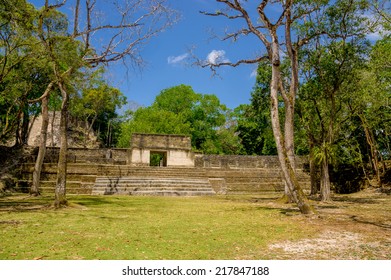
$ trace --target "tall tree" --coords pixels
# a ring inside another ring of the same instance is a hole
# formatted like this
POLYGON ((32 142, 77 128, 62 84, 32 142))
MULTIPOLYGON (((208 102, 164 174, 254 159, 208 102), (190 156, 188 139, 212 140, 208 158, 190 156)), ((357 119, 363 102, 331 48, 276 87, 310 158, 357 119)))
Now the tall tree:
POLYGON ((34 104, 28 104, 28 99, 34 99, 43 94, 50 78, 49 76, 50 69, 48 63, 42 55, 42 48, 37 44, 37 40, 34 36, 34 19, 36 18, 37 12, 32 5, 23 0, 18 0, 13 2, 5 1, 0 1, 0 141, 7 141, 13 138, 15 139, 15 145, 25 144, 27 140, 29 119, 31 115, 36 115, 39 111, 39 107, 34 104))
POLYGON ((85 67, 93 67, 121 60, 138 66, 142 64, 142 59, 140 55, 140 47, 166 28, 173 24, 176 20, 176 13, 167 7, 165 0, 138 0, 114 1, 105 4, 104 12, 95 0, 87 0, 82 5, 80 0, 56 2, 52 4, 49 0, 45 0, 44 5, 39 16, 38 33, 41 40, 54 65, 53 72, 56 78, 56 84, 62 95, 60 134, 61 140, 55 196, 55 206, 59 207, 66 204, 66 172, 67 140, 66 136, 67 124, 67 114, 69 103, 69 94, 72 89, 72 77, 85 67), (74 12, 60 22, 49 19, 60 9, 65 10, 69 9, 74 12), (63 49, 67 48, 70 55, 66 58, 71 59, 73 63, 64 63, 63 59, 55 54, 60 51, 56 48, 63 49), (60 35, 52 32, 52 28, 58 29, 59 24, 66 29, 60 35), (107 17, 101 16, 107 13, 107 17))
POLYGON ((246 26, 227 34, 224 39, 231 39, 236 40, 243 36, 254 35, 266 49, 265 53, 254 58, 240 60, 236 62, 203 62, 202 67, 209 67, 213 70, 223 65, 237 66, 244 63, 258 63, 265 60, 271 65, 270 98, 271 102, 271 121, 279 159, 282 171, 290 197, 298 206, 302 213, 309 214, 314 212, 298 182, 295 169, 294 148, 294 113, 296 96, 299 84, 298 53, 299 49, 311 39, 317 35, 319 31, 309 32, 304 36, 295 36, 293 32, 293 26, 302 23, 311 13, 320 9, 324 1, 306 1, 295 3, 291 1, 261 1, 257 4, 246 1, 232 0, 215 0, 226 8, 213 13, 204 12, 207 16, 222 17, 232 20, 241 20, 246 26), (289 76, 283 77, 281 65, 281 54, 284 50, 290 62, 289 76), (284 119, 280 121, 279 102, 279 94, 282 98, 284 103, 284 119), (282 130, 281 121, 283 125, 282 130))
POLYGON ((341 125, 348 121, 351 115, 347 111, 347 104, 354 94, 354 87, 358 79, 358 72, 363 66, 367 55, 368 43, 364 36, 370 31, 370 25, 366 18, 359 13, 365 11, 368 7, 364 1, 349 1, 341 0, 326 9, 323 15, 314 19, 326 29, 328 33, 317 38, 302 52, 303 80, 307 82, 302 88, 300 100, 310 102, 303 107, 307 112, 306 120, 303 126, 307 129, 310 151, 310 161, 313 165, 314 156, 318 158, 321 172, 320 188, 322 201, 331 200, 330 164, 336 156, 338 139, 342 132, 341 125))

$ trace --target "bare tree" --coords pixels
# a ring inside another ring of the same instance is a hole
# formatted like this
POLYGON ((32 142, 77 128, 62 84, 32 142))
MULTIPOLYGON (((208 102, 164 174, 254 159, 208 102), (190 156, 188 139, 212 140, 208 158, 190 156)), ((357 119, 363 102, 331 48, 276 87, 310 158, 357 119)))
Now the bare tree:
POLYGON ((258 63, 263 60, 269 61, 272 68, 272 77, 270 87, 271 106, 272 126, 280 163, 286 184, 286 189, 290 197, 298 206, 302 213, 309 214, 314 212, 298 182, 295 168, 294 147, 294 117, 295 101, 299 83, 298 52, 301 46, 305 44, 313 37, 318 36, 316 32, 301 38, 297 36, 294 42, 293 24, 304 21, 307 15, 319 9, 317 2, 306 4, 299 9, 295 9, 294 1, 290 0, 282 1, 263 0, 258 4, 250 3, 250 1, 230 0, 215 0, 226 7, 214 13, 203 12, 206 16, 223 17, 230 20, 240 20, 245 23, 245 27, 226 34, 223 40, 237 40, 244 36, 253 35, 258 39, 266 50, 264 54, 253 58, 240 60, 236 62, 223 62, 217 63, 201 62, 202 67, 210 67, 214 72, 219 67, 226 65, 235 67, 242 64, 258 63), (281 53, 286 53, 290 63, 290 77, 283 77, 281 66, 281 53), (279 105, 279 95, 283 99, 285 111, 284 125, 283 130, 280 124, 279 105), (273 13, 267 12, 273 10, 273 13), (269 9, 271 5, 273 9, 269 9))
POLYGON ((57 11, 61 8, 67 10, 72 9, 73 13, 67 20, 74 26, 70 26, 71 32, 62 35, 62 39, 73 47, 72 51, 77 54, 77 63, 70 63, 64 69, 64 63, 58 59, 53 41, 57 40, 58 34, 49 35, 49 28, 40 28, 42 34, 46 32, 46 36, 40 36, 42 41, 54 64, 53 71, 56 78, 56 84, 61 93, 62 101, 60 127, 60 139, 61 143, 59 155, 57 180, 55 192, 55 206, 59 207, 66 204, 67 138, 67 111, 69 99, 69 92, 72 88, 71 80, 73 76, 84 67, 95 67, 99 65, 106 65, 120 60, 135 66, 141 66, 143 62, 140 52, 144 44, 148 43, 150 39, 169 27, 177 21, 177 13, 168 7, 165 0, 137 0, 109 1, 104 4, 100 1, 92 0, 77 0, 73 1, 67 0, 57 1, 53 4, 49 0, 45 0, 45 6, 39 17, 44 20, 45 16, 49 16, 51 11, 57 11))

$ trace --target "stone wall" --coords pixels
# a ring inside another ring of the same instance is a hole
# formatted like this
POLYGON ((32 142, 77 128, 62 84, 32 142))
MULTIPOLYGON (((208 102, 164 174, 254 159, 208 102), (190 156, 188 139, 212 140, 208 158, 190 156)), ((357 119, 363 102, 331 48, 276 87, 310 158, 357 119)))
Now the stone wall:
MULTIPOLYGON (((69 148, 68 183, 72 193, 90 193, 98 176, 114 176, 120 178, 124 176, 142 177, 147 175, 155 180, 164 177, 189 179, 201 174, 208 179, 210 184, 216 193, 223 194, 233 194, 284 191, 284 183, 277 156, 248 156, 226 155, 205 155, 195 154, 188 150, 186 157, 192 157, 193 166, 183 166, 183 161, 188 160, 180 155, 175 155, 176 165, 164 167, 136 167, 131 160, 134 149, 99 149, 69 148)), ((48 187, 53 188, 55 182, 59 148, 48 148, 47 151, 42 179, 48 187)), ((305 170, 306 157, 297 157, 298 179, 303 188, 309 190, 310 186, 309 174, 305 170)), ((34 158, 30 162, 25 164, 23 174, 23 183, 31 182, 34 158)), ((167 153, 177 151, 169 149, 167 153)), ((149 150, 144 150, 149 153, 149 150)))
MULTIPOLYGON (((68 147, 78 147, 99 148, 99 142, 93 130, 90 131, 88 135, 86 135, 85 123, 76 121, 69 117, 68 122, 68 147)), ((60 147, 60 124, 61 112, 57 111, 49 111, 49 122, 48 126, 46 146, 49 147, 60 147)), ((42 122, 42 115, 31 118, 29 126, 28 145, 35 147, 39 146, 40 142, 40 138, 42 122)))
MULTIPOLYGON (((277 156, 255 156, 233 155, 196 155, 195 160, 195 167, 206 168, 234 169, 260 168, 279 168, 279 161, 277 156)), ((306 157, 296 157, 297 168, 302 169, 304 168, 304 165, 307 161, 306 157)))
POLYGON ((191 141, 190 137, 182 135, 153 134, 145 134, 133 133, 131 141, 131 148, 147 149, 152 150, 158 150, 162 149, 165 150, 170 149, 191 150, 191 141))
MULTIPOLYGON (((115 164, 124 165, 130 163, 130 151, 127 149, 112 149, 104 148, 98 149, 76 148, 68 148, 68 157, 67 161, 71 163, 84 162, 89 162, 99 164, 115 164)), ((45 158, 45 162, 50 163, 54 163, 58 162, 59 148, 55 147, 48 147, 46 153, 45 158)), ((38 149, 34 154, 37 155, 38 149)))
POLYGON ((191 150, 191 141, 190 137, 182 135, 151 134, 132 134, 130 164, 134 166, 149 166, 151 154, 158 153, 164 156, 164 160, 163 161, 165 166, 171 166, 194 167, 194 154, 191 150))
MULTIPOLYGON (((195 167, 204 169, 208 177, 211 184, 217 193, 250 193, 284 191, 284 183, 282 174, 277 156, 254 156, 232 155, 197 155, 195 159, 195 167)), ((310 186, 309 174, 305 172, 307 159, 304 157, 296 157, 297 170, 298 180, 302 187, 308 190, 310 186)))

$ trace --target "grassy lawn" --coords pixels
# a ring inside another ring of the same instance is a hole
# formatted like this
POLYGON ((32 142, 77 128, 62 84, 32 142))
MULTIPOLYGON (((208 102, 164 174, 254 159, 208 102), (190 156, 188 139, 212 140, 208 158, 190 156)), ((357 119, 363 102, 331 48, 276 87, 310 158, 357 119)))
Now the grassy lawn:
POLYGON ((299 214, 292 205, 278 204, 273 196, 258 196, 171 197, 93 196, 68 196, 70 206, 64 209, 56 210, 51 207, 52 197, 31 198, 25 195, 13 195, 0 198, 0 259, 139 259, 181 259, 185 260, 210 259, 391 259, 391 197, 383 194, 370 193, 335 197, 333 202, 326 204, 314 202, 319 211, 319 216, 307 217, 299 214))

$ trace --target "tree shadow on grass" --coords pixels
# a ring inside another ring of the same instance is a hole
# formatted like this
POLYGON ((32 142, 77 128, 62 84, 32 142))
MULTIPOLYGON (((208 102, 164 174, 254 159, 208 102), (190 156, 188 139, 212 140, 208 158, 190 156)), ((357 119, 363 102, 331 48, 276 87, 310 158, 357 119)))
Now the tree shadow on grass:
POLYGON ((156 203, 156 207, 161 206, 164 201, 159 201, 154 199, 158 199, 161 197, 126 196, 113 196, 107 195, 105 196, 80 196, 74 197, 69 198, 69 201, 75 204, 87 207, 111 206, 116 207, 127 207, 125 208, 133 207, 155 205, 156 203))
POLYGON ((288 208, 284 209, 280 209, 280 213, 285 215, 288 216, 298 215, 301 214, 300 210, 298 209, 291 208, 288 208))
POLYGON ((339 197, 333 197, 333 201, 340 202, 344 202, 362 204, 379 204, 379 202, 376 198, 352 197, 343 196, 339 197))
POLYGON ((88 207, 89 206, 98 206, 111 205, 117 202, 115 200, 115 202, 110 199, 107 198, 109 197, 103 197, 97 196, 93 197, 88 196, 84 197, 80 197, 74 198, 69 199, 71 202, 76 204, 88 207))
POLYGON ((34 211, 49 208, 51 207, 51 204, 47 198, 42 199, 40 198, 31 197, 27 196, 28 197, 12 198, 4 197, 0 199, 0 212, 15 212, 30 211, 34 211))
POLYGON ((350 217, 352 221, 363 224, 367 224, 372 225, 383 228, 390 230, 391 230, 391 223, 389 224, 383 223, 379 221, 371 221, 364 219, 366 218, 355 216, 357 215, 351 215, 350 217))
MULTIPOLYGON (((33 197, 31 196, 24 196, 16 197, 10 196, 6 197, 0 198, 0 212, 13 212, 32 211, 48 209, 54 209, 53 203, 54 201, 54 197, 44 196, 33 197)), ((119 204, 112 199, 108 199, 103 197, 95 196, 97 197, 87 197, 79 196, 75 197, 69 196, 67 198, 68 202, 68 206, 63 208, 77 208, 80 206, 89 207, 119 204)))

